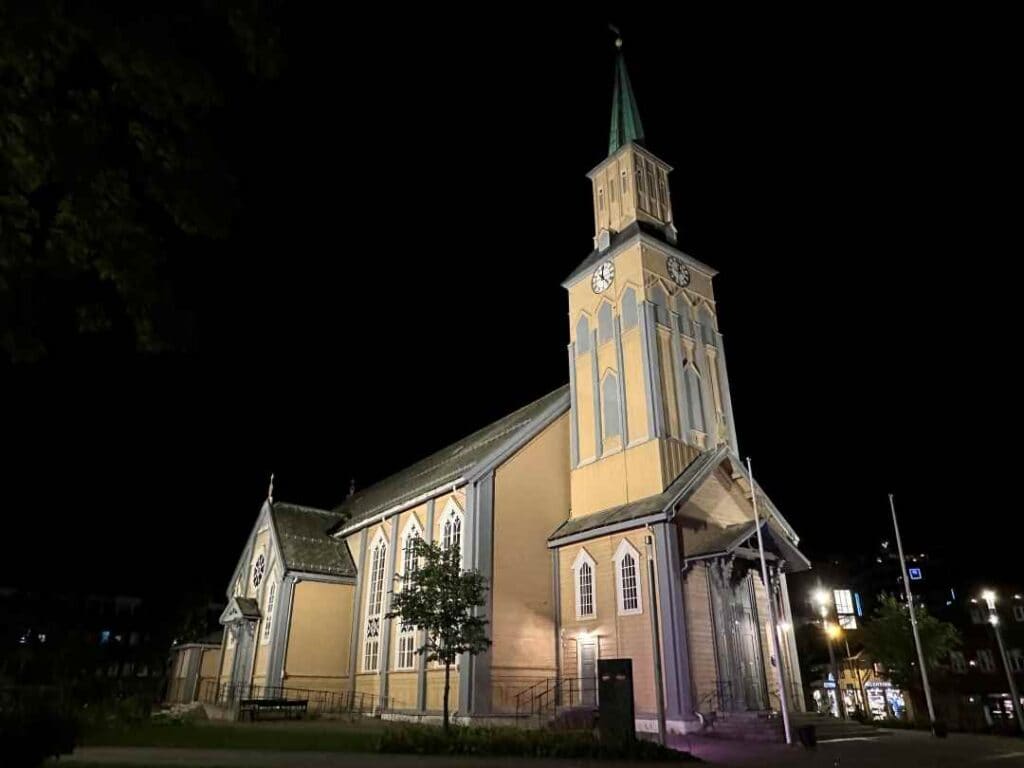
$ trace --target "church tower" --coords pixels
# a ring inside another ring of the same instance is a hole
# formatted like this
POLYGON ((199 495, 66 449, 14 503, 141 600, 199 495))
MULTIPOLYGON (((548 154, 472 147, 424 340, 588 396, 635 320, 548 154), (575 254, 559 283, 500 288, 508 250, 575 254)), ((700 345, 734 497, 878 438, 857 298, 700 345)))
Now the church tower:
POLYGON ((618 39, 608 156, 590 172, 595 223, 594 250, 563 283, 569 296, 571 420, 571 514, 575 518, 661 493, 699 453, 726 443, 737 450, 722 338, 718 330, 712 280, 716 271, 677 249, 668 177, 672 167, 644 147, 644 131, 618 39))

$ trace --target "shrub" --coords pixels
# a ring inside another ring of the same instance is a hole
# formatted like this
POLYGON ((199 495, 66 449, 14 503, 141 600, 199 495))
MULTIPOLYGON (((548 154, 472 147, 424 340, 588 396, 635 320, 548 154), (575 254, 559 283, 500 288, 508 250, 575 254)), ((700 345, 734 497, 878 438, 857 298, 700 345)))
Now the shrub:
POLYGON ((0 711, 0 747, 3 751, 4 765, 13 768, 32 768, 41 764, 48 757, 68 754, 75 748, 76 728, 73 718, 51 711, 36 709, 32 710, 0 711))

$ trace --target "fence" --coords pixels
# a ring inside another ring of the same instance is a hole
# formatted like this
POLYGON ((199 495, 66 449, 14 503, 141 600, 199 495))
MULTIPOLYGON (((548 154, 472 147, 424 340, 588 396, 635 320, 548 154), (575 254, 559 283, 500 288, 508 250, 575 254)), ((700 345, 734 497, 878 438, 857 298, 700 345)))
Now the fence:
POLYGON ((393 709, 393 700, 371 693, 356 691, 330 691, 282 686, 266 686, 246 684, 222 684, 210 679, 200 686, 199 699, 202 703, 235 709, 243 699, 274 699, 307 700, 308 711, 323 714, 338 714, 377 715, 393 709))

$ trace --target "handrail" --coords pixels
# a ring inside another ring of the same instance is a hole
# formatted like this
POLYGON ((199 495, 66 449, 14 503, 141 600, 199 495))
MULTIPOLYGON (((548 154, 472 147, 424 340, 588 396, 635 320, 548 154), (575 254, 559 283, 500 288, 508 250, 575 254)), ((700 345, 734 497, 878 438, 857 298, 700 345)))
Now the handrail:
POLYGON ((560 706, 571 706, 582 700, 582 679, 577 677, 564 677, 560 678, 546 678, 516 693, 515 697, 517 718, 536 716, 540 717, 544 714, 555 710, 560 706))
POLYGON ((210 704, 235 708, 242 699, 267 699, 271 698, 304 699, 308 701, 309 710, 326 713, 350 713, 378 715, 392 708, 393 699, 383 698, 376 694, 349 690, 331 691, 283 686, 264 686, 241 683, 223 683, 213 680, 203 682, 199 694, 199 701, 210 704))

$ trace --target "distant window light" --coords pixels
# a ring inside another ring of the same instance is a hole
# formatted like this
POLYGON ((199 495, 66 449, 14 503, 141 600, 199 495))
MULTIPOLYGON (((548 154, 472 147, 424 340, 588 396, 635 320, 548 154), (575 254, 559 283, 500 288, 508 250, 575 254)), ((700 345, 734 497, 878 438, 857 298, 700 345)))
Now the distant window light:
POLYGON ((839 625, 842 629, 849 630, 853 630, 857 629, 857 623, 855 615, 838 615, 838 621, 839 625))
POLYGON ((103 645, 109 644, 111 638, 112 632, 109 630, 104 630, 100 632, 100 644, 103 645))
POLYGON ((836 589, 834 593, 836 612, 841 615, 851 615, 855 613, 853 603, 852 592, 847 589, 836 589))
POLYGON ((990 649, 980 649, 978 652, 978 665, 982 672, 990 673, 995 671, 995 666, 994 655, 990 649))

